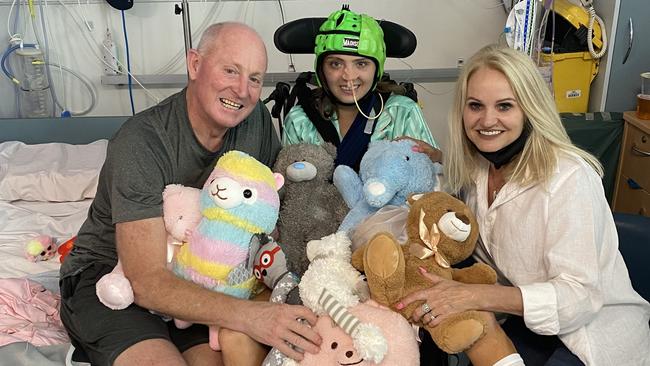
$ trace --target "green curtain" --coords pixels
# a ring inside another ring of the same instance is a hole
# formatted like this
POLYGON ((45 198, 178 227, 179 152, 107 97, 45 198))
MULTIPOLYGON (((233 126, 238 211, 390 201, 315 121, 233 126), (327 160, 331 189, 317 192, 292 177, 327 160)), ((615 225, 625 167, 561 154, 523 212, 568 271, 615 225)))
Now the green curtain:
POLYGON ((600 161, 604 168, 603 186, 607 199, 610 204, 613 196, 624 125, 623 113, 617 112, 598 112, 596 113, 564 113, 560 115, 565 128, 573 143, 596 156, 600 161))

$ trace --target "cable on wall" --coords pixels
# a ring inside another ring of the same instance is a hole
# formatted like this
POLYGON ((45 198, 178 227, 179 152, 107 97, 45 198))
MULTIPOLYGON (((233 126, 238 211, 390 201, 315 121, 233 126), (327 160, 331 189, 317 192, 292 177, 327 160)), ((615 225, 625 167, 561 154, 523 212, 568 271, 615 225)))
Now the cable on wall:
POLYGON ((123 30, 125 41, 125 45, 127 61, 128 79, 128 85, 130 101, 132 115, 135 115, 135 111, 132 86, 132 80, 130 60, 130 54, 128 40, 124 9, 121 11, 123 30))

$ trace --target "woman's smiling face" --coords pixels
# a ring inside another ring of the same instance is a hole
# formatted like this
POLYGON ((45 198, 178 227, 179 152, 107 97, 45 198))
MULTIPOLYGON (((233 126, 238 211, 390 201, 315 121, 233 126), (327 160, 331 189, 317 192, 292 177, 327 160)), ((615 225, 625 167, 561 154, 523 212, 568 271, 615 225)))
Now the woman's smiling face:
POLYGON ((470 77, 467 86, 467 95, 463 111, 463 122, 466 135, 481 152, 495 152, 507 146, 517 139, 523 131, 525 116, 505 75, 499 71, 486 67, 478 68, 470 77))
POLYGON ((371 59, 357 55, 331 54, 324 58, 322 68, 323 72, 329 91, 340 101, 344 103, 354 103, 353 92, 357 100, 363 98, 369 91, 373 84, 376 71, 376 65, 371 59))

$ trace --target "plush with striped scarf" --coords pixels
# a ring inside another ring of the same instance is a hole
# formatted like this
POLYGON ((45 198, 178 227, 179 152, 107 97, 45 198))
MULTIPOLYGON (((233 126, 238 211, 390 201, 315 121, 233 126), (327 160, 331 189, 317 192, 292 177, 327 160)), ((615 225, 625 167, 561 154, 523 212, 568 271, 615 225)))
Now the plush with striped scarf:
MULTIPOLYGON (((173 269, 177 276, 198 284, 206 288, 240 298, 249 298, 257 282, 252 270, 252 259, 258 248, 251 248, 251 240, 255 234, 272 232, 278 218, 279 204, 278 191, 285 181, 281 174, 273 172, 267 167, 252 157, 240 151, 230 151, 220 158, 200 193, 200 206, 202 218, 198 225, 191 233, 188 239, 188 243, 181 248, 174 262, 173 269)), ((217 337, 218 331, 217 327, 210 327, 210 345, 215 351, 219 349, 217 337)), ((189 323, 179 320, 175 320, 177 327, 187 327, 189 323)))
POLYGON ((318 315, 328 315, 353 339, 354 347, 363 359, 380 364, 388 350, 388 345, 385 337, 380 328, 373 324, 361 321, 347 310, 357 305, 368 296, 368 290, 364 280, 364 276, 351 265, 351 244, 350 240, 345 232, 340 231, 320 239, 308 242, 306 250, 310 263, 299 284, 299 292, 304 305, 308 307, 318 315))

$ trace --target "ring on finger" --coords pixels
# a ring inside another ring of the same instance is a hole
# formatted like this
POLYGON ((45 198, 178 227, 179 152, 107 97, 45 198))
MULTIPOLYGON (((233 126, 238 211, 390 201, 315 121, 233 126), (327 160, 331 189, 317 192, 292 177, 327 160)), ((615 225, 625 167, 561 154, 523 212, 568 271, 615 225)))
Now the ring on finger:
POLYGON ((285 344, 291 348, 292 349, 298 352, 305 352, 297 345, 297 341, 296 343, 293 343, 287 340, 284 340, 285 344))
POLYGON ((429 312, 422 317, 422 321, 424 324, 428 324, 433 321, 436 317, 430 312, 429 312))
POLYGON ((294 349, 294 345, 290 342, 286 340, 284 340, 284 342, 290 349, 294 349))
POLYGON ((430 323, 436 319, 436 316, 434 315, 432 314, 434 313, 430 313, 428 314, 430 317, 427 323, 430 323))
POLYGON ((429 304, 425 302, 421 306, 421 310, 423 314, 428 314, 432 310, 429 305, 429 304))

